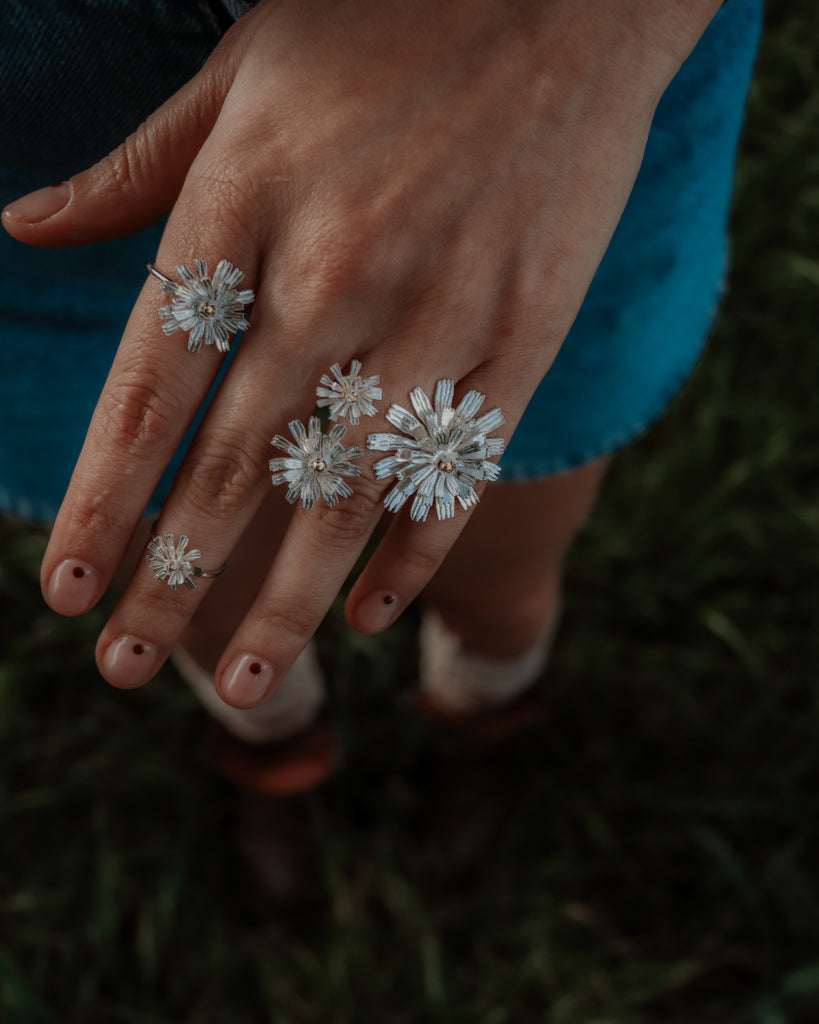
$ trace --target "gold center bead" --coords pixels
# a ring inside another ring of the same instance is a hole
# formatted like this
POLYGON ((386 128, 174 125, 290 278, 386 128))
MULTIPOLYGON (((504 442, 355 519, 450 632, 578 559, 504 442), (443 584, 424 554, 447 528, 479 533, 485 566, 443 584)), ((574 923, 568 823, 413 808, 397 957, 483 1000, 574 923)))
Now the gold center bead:
POLYGON ((327 467, 325 460, 320 458, 316 458, 310 463, 310 467, 313 472, 317 473, 321 473, 325 471, 327 467))
POLYGON ((450 460, 441 460, 438 464, 438 468, 441 472, 446 473, 452 473, 455 469, 455 463, 450 460))
POLYGON ((214 304, 206 303, 200 306, 199 312, 202 317, 208 318, 212 318, 215 314, 216 310, 214 304))

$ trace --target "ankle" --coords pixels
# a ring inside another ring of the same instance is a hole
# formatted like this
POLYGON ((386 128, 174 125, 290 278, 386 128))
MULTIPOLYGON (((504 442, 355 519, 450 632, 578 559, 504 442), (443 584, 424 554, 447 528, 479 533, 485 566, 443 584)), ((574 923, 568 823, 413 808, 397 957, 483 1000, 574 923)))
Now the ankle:
POLYGON ((501 661, 523 657, 555 632, 561 609, 562 590, 560 574, 556 574, 551 579, 540 581, 537 588, 506 593, 491 592, 489 600, 463 601, 463 593, 434 595, 437 599, 428 605, 450 633, 456 637, 461 649, 488 659, 501 661))
POLYGON ((335 731, 326 721, 317 721, 297 734, 277 742, 262 745, 243 742, 223 728, 214 724, 206 737, 205 755, 213 767, 242 791, 268 796, 285 798, 295 796, 315 789, 332 776, 337 766, 339 754, 335 731))
POLYGON ((556 618, 541 626, 540 633, 527 649, 511 657, 492 657, 470 649, 437 612, 428 608, 423 615, 420 632, 420 692, 435 706, 458 714, 480 712, 502 707, 517 699, 536 682, 546 665, 556 625, 556 618))

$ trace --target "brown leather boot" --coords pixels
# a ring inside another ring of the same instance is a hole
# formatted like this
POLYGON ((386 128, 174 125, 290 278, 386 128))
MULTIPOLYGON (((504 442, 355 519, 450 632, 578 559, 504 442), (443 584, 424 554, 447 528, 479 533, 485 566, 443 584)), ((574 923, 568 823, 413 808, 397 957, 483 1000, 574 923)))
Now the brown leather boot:
POLYGON ((430 788, 429 813, 424 825, 423 864, 432 880, 445 885, 470 879, 484 860, 500 831, 509 809, 514 777, 513 753, 522 735, 535 729, 546 719, 545 709, 538 695, 530 691, 508 704, 493 710, 469 713, 452 712, 420 690, 414 697, 415 708, 434 730, 437 750, 429 782, 430 788))
POLYGON ((243 874, 243 886, 253 915, 264 920, 281 918, 283 912, 322 900, 323 894, 316 841, 309 817, 308 796, 333 774, 337 761, 337 746, 334 731, 323 721, 290 738, 270 745, 251 745, 238 740, 219 726, 213 727, 206 741, 206 756, 215 769, 236 786, 237 808, 235 844, 243 874))

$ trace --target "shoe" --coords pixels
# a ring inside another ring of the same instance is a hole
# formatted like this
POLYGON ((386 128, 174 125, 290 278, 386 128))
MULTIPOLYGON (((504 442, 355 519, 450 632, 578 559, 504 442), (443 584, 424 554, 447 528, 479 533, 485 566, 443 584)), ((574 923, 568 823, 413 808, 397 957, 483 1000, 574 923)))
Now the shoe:
POLYGON ((337 762, 336 738, 333 729, 323 721, 291 738, 274 744, 253 745, 242 742, 217 725, 213 726, 206 740, 205 751, 207 759, 218 772, 234 784, 236 795, 236 820, 234 841, 241 872, 245 899, 253 916, 263 922, 280 921, 288 914, 322 902, 324 894, 316 839, 309 811, 310 800, 316 789, 332 776, 337 762))
POLYGON ((429 799, 424 802, 427 812, 423 825, 422 866, 430 882, 446 886, 470 881, 487 858, 508 814, 514 787, 515 752, 522 734, 533 730, 545 720, 545 710, 538 696, 528 692, 509 704, 494 710, 471 713, 454 713, 426 694, 419 692, 414 697, 415 708, 435 732, 436 747, 426 781, 429 799))

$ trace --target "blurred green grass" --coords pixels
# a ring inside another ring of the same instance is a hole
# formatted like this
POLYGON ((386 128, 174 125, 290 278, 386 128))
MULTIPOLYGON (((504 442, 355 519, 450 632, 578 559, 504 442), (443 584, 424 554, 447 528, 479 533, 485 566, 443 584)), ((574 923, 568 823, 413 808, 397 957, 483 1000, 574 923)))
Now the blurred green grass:
POLYGON ((597 1024, 814 1024, 819 1018, 819 691, 816 684, 819 545, 819 425, 813 391, 819 378, 819 73, 813 4, 804 1, 771 9, 745 137, 737 190, 733 284, 707 357, 679 401, 656 429, 618 460, 600 509, 568 565, 565 627, 547 678, 551 720, 517 751, 518 792, 499 846, 472 889, 430 890, 418 867, 416 831, 427 737, 402 702, 412 681, 413 622, 405 621, 378 640, 352 635, 335 609, 321 641, 347 746, 346 768, 312 804, 330 900, 309 931, 251 924, 237 898, 230 839, 231 795, 198 756, 203 715, 170 670, 143 691, 126 694, 107 689, 93 669, 93 643, 106 610, 72 622, 58 620, 41 603, 36 580, 44 540, 31 528, 5 519, 0 527, 0 1022, 11 1024, 246 1024, 312 1021, 597 1024))

